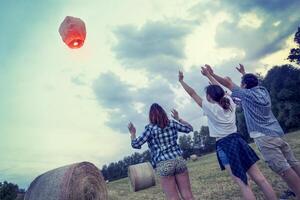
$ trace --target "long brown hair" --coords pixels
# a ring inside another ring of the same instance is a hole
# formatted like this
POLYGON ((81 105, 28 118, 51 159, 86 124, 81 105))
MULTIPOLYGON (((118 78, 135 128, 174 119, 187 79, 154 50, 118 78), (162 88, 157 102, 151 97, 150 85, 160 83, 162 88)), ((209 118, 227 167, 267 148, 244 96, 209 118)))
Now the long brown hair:
POLYGON ((156 125, 163 129, 164 128, 169 124, 169 120, 167 115, 165 111, 159 104, 155 103, 153 103, 150 108, 149 115, 149 120, 151 124, 156 125))
POLYGON ((219 103, 222 108, 226 111, 232 111, 231 104, 230 105, 230 100, 225 96, 225 92, 222 87, 221 87, 218 85, 210 85, 206 88, 206 92, 214 101, 219 103))

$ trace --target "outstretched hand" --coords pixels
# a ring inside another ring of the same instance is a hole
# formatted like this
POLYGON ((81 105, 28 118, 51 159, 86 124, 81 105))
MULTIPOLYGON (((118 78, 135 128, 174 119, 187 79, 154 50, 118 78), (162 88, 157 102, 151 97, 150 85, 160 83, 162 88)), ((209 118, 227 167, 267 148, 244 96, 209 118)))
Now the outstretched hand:
POLYGON ((207 70, 210 75, 213 75, 214 72, 211 66, 207 64, 205 64, 205 66, 207 70))
POLYGON ((201 71, 202 75, 206 76, 206 77, 210 75, 210 74, 206 67, 201 67, 201 71))
POLYGON ((181 72, 180 70, 178 76, 179 82, 182 81, 183 81, 184 77, 182 70, 181 72))
POLYGON ((245 73, 245 67, 241 64, 239 64, 239 67, 236 67, 237 71, 239 71, 243 76, 245 73))
POLYGON ((128 125, 128 129, 131 134, 131 136, 135 136, 136 134, 136 129, 132 122, 131 121, 128 125))
POLYGON ((170 111, 172 112, 171 116, 176 120, 179 121, 179 115, 177 110, 174 109, 170 111))

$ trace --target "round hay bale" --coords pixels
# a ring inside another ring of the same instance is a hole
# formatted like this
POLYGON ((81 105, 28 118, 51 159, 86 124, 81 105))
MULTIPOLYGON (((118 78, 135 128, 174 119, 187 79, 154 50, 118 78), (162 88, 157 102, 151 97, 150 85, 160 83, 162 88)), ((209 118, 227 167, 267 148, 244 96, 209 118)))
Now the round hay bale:
POLYGON ((190 156, 191 160, 193 161, 197 161, 198 160, 198 156, 194 154, 190 156))
POLYGON ((135 191, 134 192, 151 187, 151 186, 155 186, 155 176, 154 171, 151 164, 148 162, 144 162, 146 163, 142 163, 134 165, 129 166, 128 171, 128 175, 130 183, 131 189, 131 191, 135 191))
POLYGON ((30 185, 25 195, 24 200, 107 200, 108 198, 107 187, 104 179, 100 171, 96 166, 91 163, 87 162, 81 162, 58 168, 47 172, 37 177, 30 185))

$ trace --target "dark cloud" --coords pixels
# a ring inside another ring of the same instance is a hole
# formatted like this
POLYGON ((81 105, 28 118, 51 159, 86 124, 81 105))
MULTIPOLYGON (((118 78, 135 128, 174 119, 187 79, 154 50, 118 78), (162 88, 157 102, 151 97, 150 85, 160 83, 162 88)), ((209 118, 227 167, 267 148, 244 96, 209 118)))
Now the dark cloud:
POLYGON ((116 46, 112 49, 115 51, 118 58, 127 60, 132 59, 145 59, 150 57, 154 57, 162 55, 178 58, 184 58, 184 53, 182 47, 184 46, 183 39, 191 30, 191 26, 190 28, 189 25, 164 22, 148 22, 139 29, 138 27, 128 25, 119 27, 115 32, 118 42, 116 46))
POLYGON ((238 27, 239 20, 239 16, 235 16, 234 22, 225 22, 218 27, 216 37, 216 41, 220 47, 233 47, 238 48, 246 52, 246 60, 252 60, 259 59, 269 54, 281 49, 285 42, 288 36, 289 36, 295 31, 295 27, 297 27, 299 22, 297 20, 287 23, 284 21, 288 19, 282 19, 281 23, 277 26, 272 25, 277 21, 268 16, 262 19, 264 23, 258 28, 251 28, 246 26, 242 27, 238 27))
POLYGON ((169 80, 173 79, 172 72, 177 70, 181 62, 185 57, 184 49, 185 45, 185 41, 184 40, 187 35, 192 32, 193 28, 198 24, 194 21, 176 20, 167 20, 164 22, 159 21, 157 22, 147 22, 140 28, 133 26, 121 26, 114 32, 117 39, 117 43, 113 48, 117 58, 122 64, 123 67, 141 69, 139 68, 146 69, 149 73, 149 77, 160 75, 169 80))
POLYGON ((190 10, 193 14, 200 13, 204 11, 214 11, 222 9, 222 10, 226 10, 235 11, 235 13, 247 12, 256 9, 267 12, 272 13, 280 12, 288 10, 294 7, 300 6, 299 5, 299 0, 288 0, 284 1, 280 0, 249 0, 237 1, 233 3, 231 0, 221 0, 217 1, 205 0, 201 0, 201 1, 190 9, 190 10))
POLYGON ((248 11, 254 8, 256 8, 264 10, 268 12, 275 12, 285 10, 298 5, 299 7, 299 1, 297 0, 284 0, 286 1, 279 0, 245 0, 232 3, 232 1, 226 0, 222 2, 225 3, 229 6, 238 7, 240 11, 241 10, 244 11, 248 11))
POLYGON ((129 86, 126 83, 122 82, 118 76, 112 73, 104 73, 106 74, 102 74, 94 81, 93 85, 93 89, 100 104, 107 108, 112 109, 114 109, 121 105, 125 103, 126 107, 131 106, 127 102, 132 102, 133 98, 132 94, 134 94, 129 90, 129 86))
POLYGON ((283 47, 287 37, 294 33, 300 24, 300 15, 298 14, 300 5, 300 1, 296 0, 280 1, 282 0, 246 0, 233 3, 229 0, 215 1, 210 1, 204 0, 189 10, 193 15, 200 15, 203 21, 206 16, 202 13, 209 12, 212 14, 217 11, 224 11, 230 14, 232 18, 231 22, 226 21, 218 26, 216 36, 215 36, 218 47, 232 47, 240 49, 246 53, 244 60, 248 61, 257 60, 269 54, 279 50, 283 47), (241 19, 242 15, 250 12, 255 13, 262 22, 259 28, 254 28, 247 26, 238 26, 241 19), (280 21, 280 24, 276 26, 273 24, 280 21))
POLYGON ((112 73, 106 73, 101 75, 94 81, 93 88, 96 95, 97 100, 101 106, 103 106, 109 114, 109 120, 106 121, 106 124, 110 127, 121 132, 127 132, 126 126, 129 121, 136 123, 139 128, 143 128, 148 122, 148 114, 149 108, 152 103, 158 103, 162 106, 167 110, 170 110, 175 105, 174 103, 175 95, 171 88, 170 84, 166 80, 161 78, 157 78, 150 81, 149 86, 139 89, 135 89, 131 86, 120 80, 118 76, 112 73), (140 109, 141 112, 139 112, 136 106, 137 104, 144 105, 140 109))

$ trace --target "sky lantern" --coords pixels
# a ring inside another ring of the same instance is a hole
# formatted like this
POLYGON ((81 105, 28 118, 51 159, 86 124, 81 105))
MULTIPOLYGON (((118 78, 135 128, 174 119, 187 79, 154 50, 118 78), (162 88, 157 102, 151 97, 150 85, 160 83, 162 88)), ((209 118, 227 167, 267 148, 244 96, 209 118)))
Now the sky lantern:
POLYGON ((70 16, 67 16, 61 24, 59 28, 59 32, 62 38, 62 39, 66 45, 73 49, 79 48, 83 46, 86 36, 86 30, 85 23, 79 18, 74 17, 70 16))

